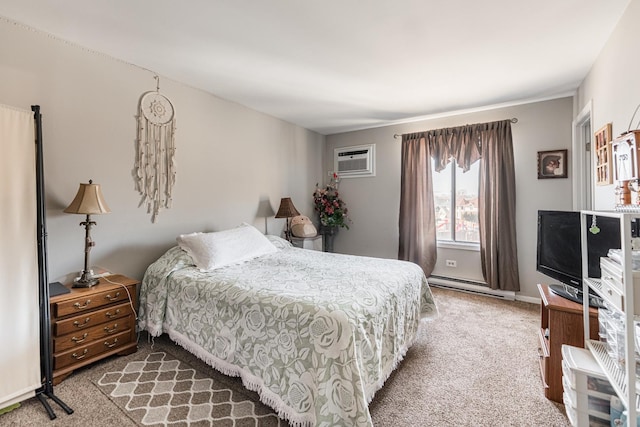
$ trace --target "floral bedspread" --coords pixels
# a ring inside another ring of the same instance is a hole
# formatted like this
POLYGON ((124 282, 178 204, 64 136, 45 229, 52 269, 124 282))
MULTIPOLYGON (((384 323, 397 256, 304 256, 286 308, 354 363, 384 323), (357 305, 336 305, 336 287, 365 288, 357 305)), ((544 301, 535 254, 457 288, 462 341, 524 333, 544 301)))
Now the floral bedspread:
POLYGON ((437 309, 423 272, 417 265, 402 261, 334 254, 294 248, 289 248, 242 263, 207 272, 199 271, 184 251, 174 246, 147 269, 141 288, 139 326, 156 336, 165 332, 175 341, 224 374, 241 377, 246 387, 259 393, 262 401, 295 426, 372 426, 368 404, 415 340, 420 320, 437 315, 437 309))

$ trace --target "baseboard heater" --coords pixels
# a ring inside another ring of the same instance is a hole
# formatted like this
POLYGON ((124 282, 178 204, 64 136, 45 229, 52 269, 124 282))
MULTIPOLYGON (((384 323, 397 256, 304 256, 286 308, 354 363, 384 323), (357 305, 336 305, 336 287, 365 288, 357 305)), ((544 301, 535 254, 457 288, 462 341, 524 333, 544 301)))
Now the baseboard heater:
POLYGON ((448 277, 436 275, 430 275, 428 281, 431 286, 455 290, 498 298, 508 300, 515 300, 515 292, 511 291, 494 290, 489 288, 487 284, 483 282, 457 278, 448 277))

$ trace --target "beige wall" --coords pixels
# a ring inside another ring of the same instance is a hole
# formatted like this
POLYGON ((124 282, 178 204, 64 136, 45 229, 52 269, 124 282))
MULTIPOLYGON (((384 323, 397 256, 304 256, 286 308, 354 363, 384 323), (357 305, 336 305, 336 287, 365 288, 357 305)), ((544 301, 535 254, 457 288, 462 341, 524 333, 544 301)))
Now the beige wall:
MULTIPOLYGON (((343 179, 340 188, 353 220, 352 229, 340 231, 335 242, 335 249, 340 252, 397 259, 398 237, 398 220, 400 177, 400 139, 394 139, 392 135, 425 130, 506 119, 514 117, 518 119, 518 123, 512 125, 516 174, 518 255, 520 271, 521 295, 532 297, 538 296, 536 284, 549 279, 535 271, 537 209, 571 209, 572 172, 569 168, 569 179, 537 179, 537 151, 571 148, 572 139, 573 97, 558 99, 410 123, 406 124, 328 136, 325 154, 325 171, 333 168, 332 158, 334 147, 375 143, 377 160, 375 177, 343 179)), ((483 280, 478 251, 438 249, 438 261, 434 274, 477 280, 483 280), (445 259, 457 260, 457 268, 444 266, 445 259)))
MULTIPOLYGON (((569 179, 536 180, 535 157, 537 151, 560 148, 571 148, 572 122, 590 101, 592 106, 592 129, 597 129, 608 122, 612 123, 614 136, 626 131, 635 109, 640 102, 640 60, 636 54, 640 38, 640 0, 633 0, 587 76, 580 86, 575 99, 567 98, 417 122, 395 126, 327 136, 324 169, 333 169, 331 159, 334 147, 376 143, 378 176, 343 181, 341 188, 343 195, 349 206, 354 222, 350 231, 341 231, 334 244, 338 251, 367 255, 393 258, 397 257, 400 154, 400 144, 392 135, 435 128, 516 117, 520 120, 513 128, 518 193, 517 206, 517 224, 521 288, 520 297, 537 297, 536 284, 550 280, 535 271, 536 213, 539 209, 572 210, 572 182, 574 175, 569 164, 569 179)), ((439 262, 436 272, 459 277, 476 279, 481 277, 477 252, 439 250, 439 262), (458 259, 458 268, 453 271, 441 265, 444 259, 458 259)), ((615 204, 614 186, 595 186, 594 205, 595 209, 612 210, 615 204)), ((640 128, 640 112, 634 119, 631 129, 640 128)))
MULTIPOLYGON (((0 103, 28 109, 33 103, 41 105, 44 118, 45 161, 50 278, 81 269, 83 243, 82 218, 60 212, 74 197, 78 184, 91 178, 101 185, 113 213, 94 218, 98 223, 93 233, 97 245, 92 252, 92 263, 140 278, 146 266, 172 244, 177 234, 199 230, 216 230, 231 227, 244 220, 262 228, 263 220, 255 215, 260 197, 268 197, 276 210, 280 197, 291 196, 300 211, 312 217, 311 193, 316 182, 326 181, 326 172, 333 169, 333 147, 375 143, 377 154, 377 177, 342 180, 341 189, 353 219, 351 230, 341 230, 334 245, 339 252, 391 258, 397 257, 400 154, 400 144, 393 134, 516 117, 520 120, 513 127, 518 192, 517 219, 522 296, 537 296, 535 285, 548 279, 535 272, 535 221, 537 209, 571 209, 573 171, 569 167, 569 179, 536 180, 536 151, 571 147, 571 121, 590 100, 593 104, 593 129, 612 121, 614 134, 624 132, 640 99, 639 60, 635 54, 640 36, 640 0, 633 1, 582 85, 572 108, 572 97, 329 136, 325 137, 161 77, 161 91, 173 101, 177 111, 178 172, 173 209, 161 213, 157 224, 152 224, 144 209, 139 207, 131 176, 136 107, 141 94, 156 87, 150 72, 40 34, 0 19, 0 82, 0 103)), ((472 279, 480 277, 476 251, 446 251, 438 258, 459 260, 455 273, 439 265, 437 271, 472 279)), ((613 186, 596 187, 595 206, 599 209, 612 209, 613 186)), ((279 232, 284 220, 269 219, 269 232, 279 232)))
MULTIPOLYGON (((312 215, 312 193, 316 182, 322 179, 321 157, 325 138, 315 133, 161 77, 160 89, 173 103, 177 112, 177 179, 172 210, 162 211, 156 224, 152 224, 145 208, 138 206, 140 198, 134 187, 132 176, 136 130, 135 117, 139 98, 144 92, 156 89, 152 73, 100 54, 94 53, 0 19, 0 103, 28 110, 33 103, 42 107, 50 280, 81 269, 83 261, 84 230, 78 225, 84 217, 61 213, 73 198, 80 183, 91 179, 100 184, 112 214, 92 217, 98 223, 92 233, 96 245, 91 254, 92 264, 141 278, 148 264, 173 245, 178 234, 196 231, 217 230, 233 227, 244 221, 264 229, 264 219, 255 217, 259 200, 267 196, 276 211, 281 197, 290 196, 300 212, 312 215)), ((269 233, 276 234, 282 230, 284 220, 270 218, 269 233)))
MULTIPOLYGON (((591 101, 592 105, 592 126, 594 131, 608 123, 612 123, 613 136, 617 136, 627 131, 635 109, 640 103, 640 58, 638 54, 640 46, 640 0, 633 0, 587 76, 578 90, 577 105, 579 111, 591 101)), ((602 210, 612 210, 615 205, 614 185, 595 187, 594 208, 602 210)), ((640 110, 636 115, 631 126, 632 130, 640 128, 640 110)))

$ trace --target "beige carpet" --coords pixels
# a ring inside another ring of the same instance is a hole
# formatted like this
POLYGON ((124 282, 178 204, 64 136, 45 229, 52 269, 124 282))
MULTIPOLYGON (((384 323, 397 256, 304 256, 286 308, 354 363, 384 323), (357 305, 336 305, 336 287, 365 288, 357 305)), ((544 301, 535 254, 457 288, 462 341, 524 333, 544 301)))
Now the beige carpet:
MULTIPOLYGON (((544 397, 538 366, 537 345, 537 332, 539 321, 539 305, 511 302, 435 288, 434 295, 439 306, 440 318, 425 324, 416 343, 409 351, 405 359, 372 401, 370 407, 374 426, 569 426, 562 405, 555 404, 544 397)), ((139 351, 133 355, 112 358, 77 371, 55 388, 55 393, 76 411, 68 416, 52 402, 58 418, 51 422, 36 398, 23 402, 21 407, 0 417, 0 426, 131 426, 140 425, 95 384, 105 374, 155 352, 163 352, 193 368, 200 374, 213 378, 237 390, 255 403, 258 413, 267 414, 270 410, 259 403, 256 394, 241 388, 238 379, 220 375, 162 336, 152 348, 145 338, 141 338, 139 351)), ((211 425, 233 425, 216 423, 211 425)))

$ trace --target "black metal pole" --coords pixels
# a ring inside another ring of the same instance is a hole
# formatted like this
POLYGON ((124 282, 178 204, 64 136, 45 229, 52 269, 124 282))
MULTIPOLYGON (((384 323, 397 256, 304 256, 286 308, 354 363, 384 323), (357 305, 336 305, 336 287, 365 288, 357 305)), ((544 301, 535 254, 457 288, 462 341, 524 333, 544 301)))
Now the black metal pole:
POLYGON ((44 184, 44 166, 42 144, 42 134, 40 106, 36 105, 31 107, 34 113, 35 125, 37 200, 37 225, 38 247, 39 287, 40 331, 40 349, 42 385, 36 392, 36 396, 42 403, 52 421, 56 416, 44 396, 48 397, 58 404, 68 414, 72 414, 73 410, 53 394, 53 372, 51 336, 51 329, 47 253, 46 210, 44 184))

